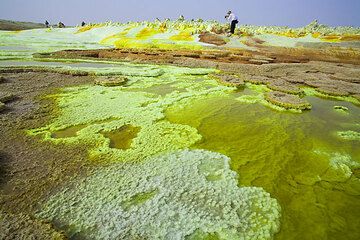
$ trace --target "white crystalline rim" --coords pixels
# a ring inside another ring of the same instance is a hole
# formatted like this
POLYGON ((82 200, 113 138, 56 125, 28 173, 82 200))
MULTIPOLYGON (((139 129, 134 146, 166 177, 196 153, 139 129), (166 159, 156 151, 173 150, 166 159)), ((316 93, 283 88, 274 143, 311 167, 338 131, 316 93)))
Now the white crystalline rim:
POLYGON ((99 170, 72 189, 65 189, 51 197, 37 216, 60 223, 70 234, 80 233, 92 239, 131 239, 135 237, 154 239, 183 239, 197 231, 208 233, 216 233, 223 239, 270 239, 279 229, 280 208, 276 200, 271 198, 263 189, 252 187, 237 187, 236 173, 229 168, 229 158, 221 154, 202 150, 182 150, 150 158, 141 163, 133 164, 118 164, 99 170))

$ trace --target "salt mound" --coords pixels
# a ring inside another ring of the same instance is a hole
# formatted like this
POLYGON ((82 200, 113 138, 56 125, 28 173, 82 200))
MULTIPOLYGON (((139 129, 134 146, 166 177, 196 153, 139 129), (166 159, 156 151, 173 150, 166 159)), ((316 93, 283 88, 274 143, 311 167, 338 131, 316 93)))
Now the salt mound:
POLYGON ((199 35, 199 38, 200 42, 212 44, 219 46, 227 44, 223 37, 220 36, 216 34, 208 33, 203 33, 199 35))
POLYGON ((265 99, 269 102, 278 106, 288 109, 297 109, 302 110, 311 109, 311 105, 308 102, 296 95, 292 95, 281 92, 275 91, 271 92, 269 92, 265 94, 265 99))
POLYGON ((12 94, 7 92, 0 92, 0 102, 3 102, 4 103, 12 100, 16 97, 12 94))
POLYGON ((98 85, 109 87, 114 86, 120 86, 125 84, 128 80, 126 77, 119 77, 103 76, 104 77, 99 77, 95 79, 95 84, 98 85))
POLYGON ((0 112, 5 109, 5 104, 1 102, 0 103, 0 112))
POLYGON ((187 236, 195 235, 199 233, 215 233, 222 239, 270 239, 278 231, 280 212, 280 208, 276 200, 271 198, 263 189, 254 187, 238 187, 236 175, 229 167, 229 158, 221 154, 202 150, 183 150, 147 159, 143 163, 131 164, 116 164, 98 171, 72 188, 67 188, 51 197, 38 216, 61 224, 71 237, 81 236, 90 239, 183 239, 187 236))

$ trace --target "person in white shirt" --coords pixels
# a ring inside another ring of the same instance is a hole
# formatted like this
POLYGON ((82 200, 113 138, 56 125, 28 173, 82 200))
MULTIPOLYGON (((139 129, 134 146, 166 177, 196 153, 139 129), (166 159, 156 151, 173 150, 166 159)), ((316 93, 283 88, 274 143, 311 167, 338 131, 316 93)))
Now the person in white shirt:
POLYGON ((230 23, 230 30, 231 28, 230 33, 233 34, 234 34, 236 26, 237 23, 238 25, 238 17, 233 13, 231 12, 233 11, 228 11, 227 16, 226 14, 225 19, 227 19, 230 23))

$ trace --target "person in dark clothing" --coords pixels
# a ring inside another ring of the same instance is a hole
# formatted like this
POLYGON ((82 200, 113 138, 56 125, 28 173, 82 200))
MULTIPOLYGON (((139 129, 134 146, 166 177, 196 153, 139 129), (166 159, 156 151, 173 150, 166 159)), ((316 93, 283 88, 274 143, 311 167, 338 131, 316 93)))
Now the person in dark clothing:
POLYGON ((45 24, 46 28, 49 28, 49 23, 46 19, 45 24))
POLYGON ((86 25, 87 24, 83 21, 81 24, 82 27, 86 25))
POLYGON ((60 22, 59 21, 58 27, 61 28, 65 28, 65 27, 64 23, 60 22))
POLYGON ((227 16, 226 14, 225 19, 227 19, 230 23, 230 35, 235 33, 235 29, 237 24, 238 24, 238 17, 233 13, 231 12, 233 11, 228 11, 227 16))

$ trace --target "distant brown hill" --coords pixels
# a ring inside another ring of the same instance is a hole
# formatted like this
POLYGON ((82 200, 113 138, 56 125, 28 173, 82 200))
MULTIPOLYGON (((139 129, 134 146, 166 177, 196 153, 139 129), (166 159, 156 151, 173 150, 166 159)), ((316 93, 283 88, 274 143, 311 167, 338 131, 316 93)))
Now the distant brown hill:
POLYGON ((11 31, 22 30, 40 28, 45 28, 45 25, 40 23, 24 22, 12 21, 8 20, 4 20, 0 19, 0 30, 6 30, 11 31))

